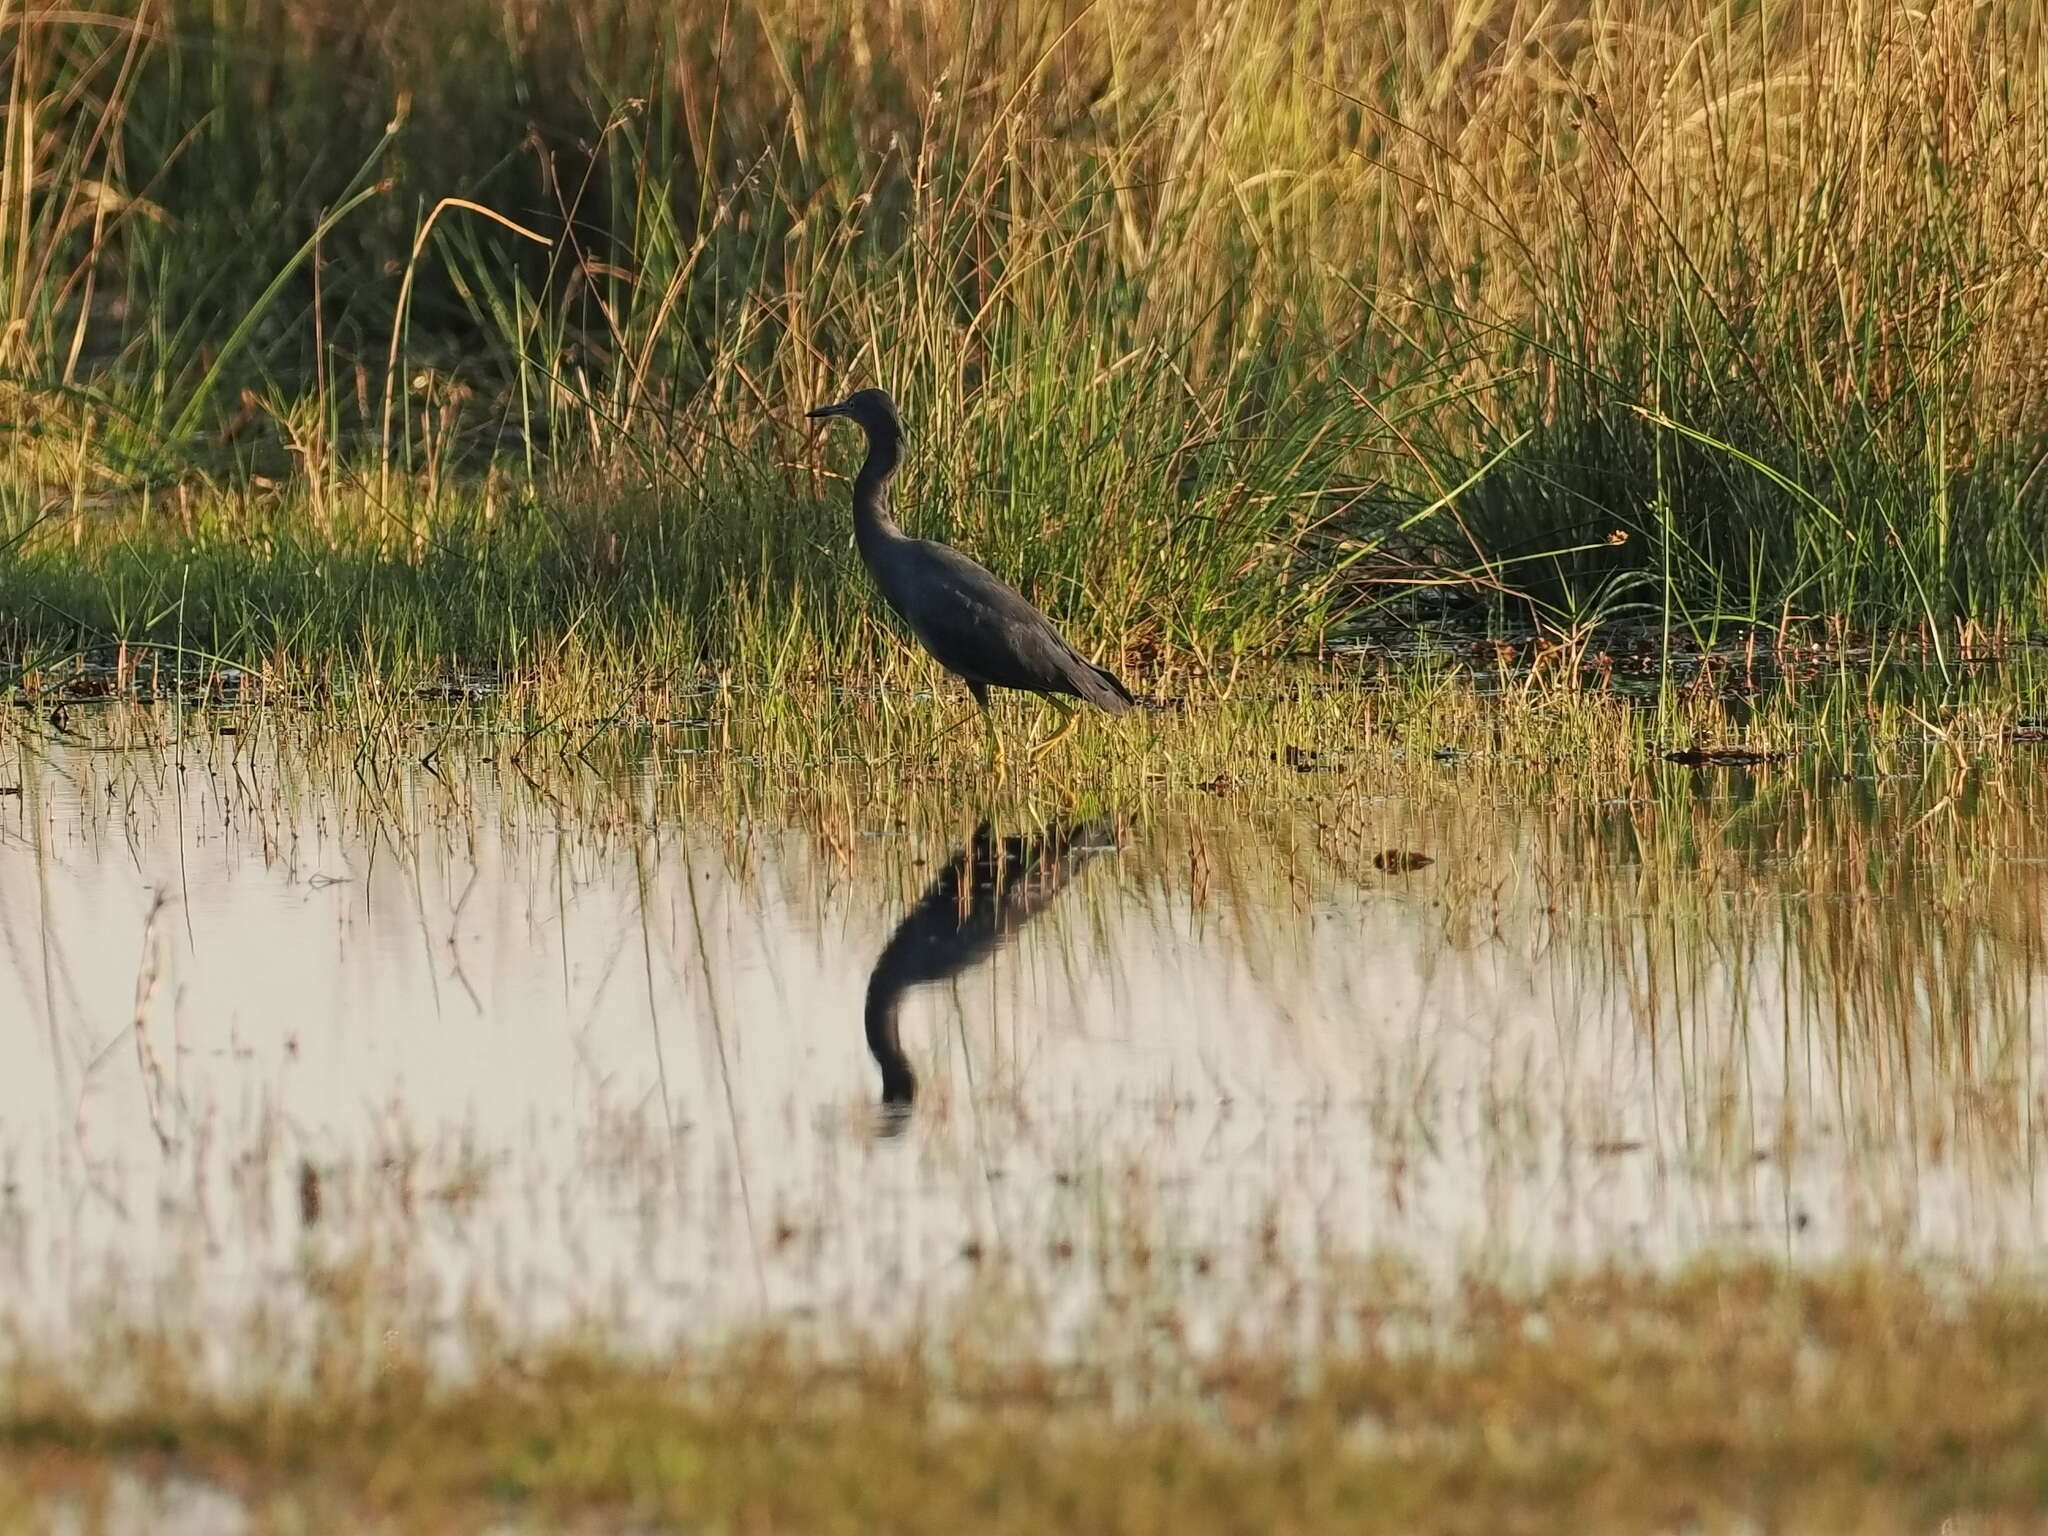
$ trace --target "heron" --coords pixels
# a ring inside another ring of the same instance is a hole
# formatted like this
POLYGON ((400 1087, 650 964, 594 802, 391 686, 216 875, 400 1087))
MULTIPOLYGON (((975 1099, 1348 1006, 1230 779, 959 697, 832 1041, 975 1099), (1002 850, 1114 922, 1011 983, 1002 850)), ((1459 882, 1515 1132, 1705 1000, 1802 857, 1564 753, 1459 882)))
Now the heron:
POLYGON ((882 596, 939 665, 965 682, 980 713, 991 750, 1000 764, 1003 751, 989 712, 989 690, 997 686, 1044 696, 1062 717, 1058 728, 1029 752, 1036 760, 1076 728, 1077 716, 1063 698, 1076 698, 1119 716, 1134 707, 1134 697, 1112 673, 1086 660, 1024 596, 977 562, 945 544, 904 535, 891 515, 890 484, 901 460, 903 431, 893 402, 885 390, 870 388, 807 412, 809 419, 843 417, 862 427, 868 450, 852 488, 853 527, 859 553, 882 596))
POLYGON ((1035 834, 997 837, 986 820, 978 825, 898 925, 872 967, 863 1011, 866 1040, 881 1075, 883 1134, 894 1135, 904 1127, 915 1101, 919 1081, 899 1038, 900 1001, 910 988, 953 977, 986 959, 1054 901, 1092 858, 1118 848, 1114 821, 1104 818, 1045 829, 1035 834))

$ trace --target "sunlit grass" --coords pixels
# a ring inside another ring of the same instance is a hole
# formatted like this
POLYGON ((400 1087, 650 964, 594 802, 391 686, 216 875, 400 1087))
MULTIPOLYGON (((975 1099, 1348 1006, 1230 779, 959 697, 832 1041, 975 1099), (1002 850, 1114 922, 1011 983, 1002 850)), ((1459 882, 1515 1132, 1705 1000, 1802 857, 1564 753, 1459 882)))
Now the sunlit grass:
POLYGON ((0 308, 8 320, 9 621, 19 644, 180 636, 241 661, 274 652, 508 667, 571 636, 636 648, 650 633, 700 666, 772 673, 783 654, 871 653, 879 634, 846 566, 839 482, 851 445, 820 445, 798 413, 858 382, 891 387, 916 438, 907 521, 989 559, 1109 656, 1303 648, 1376 614, 1541 623, 1557 634, 1623 621, 1690 638, 1827 620, 1860 632, 2025 627, 2040 615, 2047 433, 2038 230, 2048 146, 2040 20, 2025 6, 1726 8, 1456 0, 1419 8, 1241 6, 1194 14, 1150 0, 981 14, 909 0, 779 0, 736 18, 613 0, 536 11, 468 0, 374 24, 285 0, 155 1, 130 14, 27 13, 10 61, 0 308))

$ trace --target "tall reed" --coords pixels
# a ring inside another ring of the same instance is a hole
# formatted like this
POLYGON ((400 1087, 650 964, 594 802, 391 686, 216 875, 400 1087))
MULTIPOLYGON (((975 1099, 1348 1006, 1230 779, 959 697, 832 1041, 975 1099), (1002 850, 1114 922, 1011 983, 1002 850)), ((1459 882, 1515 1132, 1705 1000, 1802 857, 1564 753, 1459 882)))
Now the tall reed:
POLYGON ((171 624, 244 648, 410 627, 425 648, 490 662, 581 622, 623 636, 681 627, 707 662, 759 641, 736 621, 860 644, 867 610, 845 582, 825 449, 801 430, 799 409, 860 382, 890 386, 917 432, 914 523, 971 544, 1108 646, 1205 654, 1299 646, 1381 608, 1577 625, 1634 617, 1677 630, 1818 616, 1861 628, 2031 622, 2041 611, 2048 417, 2037 361, 2048 346, 2048 54, 2032 7, 1939 0, 1917 12, 1831 0, 1743 9, 1689 0, 1446 0, 1391 10, 1357 0, 941 6, 928 0, 761 0, 741 8, 664 7, 642 0, 336 7, 310 0, 141 0, 118 17, 36 3, 12 8, 0 246, 15 525, 58 514, 19 545, 6 581, 90 634, 171 624))

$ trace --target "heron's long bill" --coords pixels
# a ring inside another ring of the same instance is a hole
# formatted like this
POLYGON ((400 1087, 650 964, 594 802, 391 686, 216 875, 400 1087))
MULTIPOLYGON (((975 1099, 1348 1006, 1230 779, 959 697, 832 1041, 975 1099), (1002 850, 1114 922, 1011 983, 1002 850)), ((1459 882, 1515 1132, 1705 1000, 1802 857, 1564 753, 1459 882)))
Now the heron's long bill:
POLYGON ((807 418, 825 418, 843 414, 843 402, 824 405, 812 409, 806 412, 807 418))

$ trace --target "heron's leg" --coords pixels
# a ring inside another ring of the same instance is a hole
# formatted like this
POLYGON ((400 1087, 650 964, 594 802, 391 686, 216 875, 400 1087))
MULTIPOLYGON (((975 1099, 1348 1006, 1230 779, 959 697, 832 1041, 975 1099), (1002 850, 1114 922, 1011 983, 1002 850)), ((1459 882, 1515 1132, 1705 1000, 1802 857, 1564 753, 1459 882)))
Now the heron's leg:
POLYGON ((1072 733, 1077 728, 1079 716, 1077 710, 1056 698, 1047 697, 1046 702, 1057 711, 1061 718, 1061 722, 1053 733, 1035 745, 1030 752, 1031 759, 1035 761, 1072 733))

